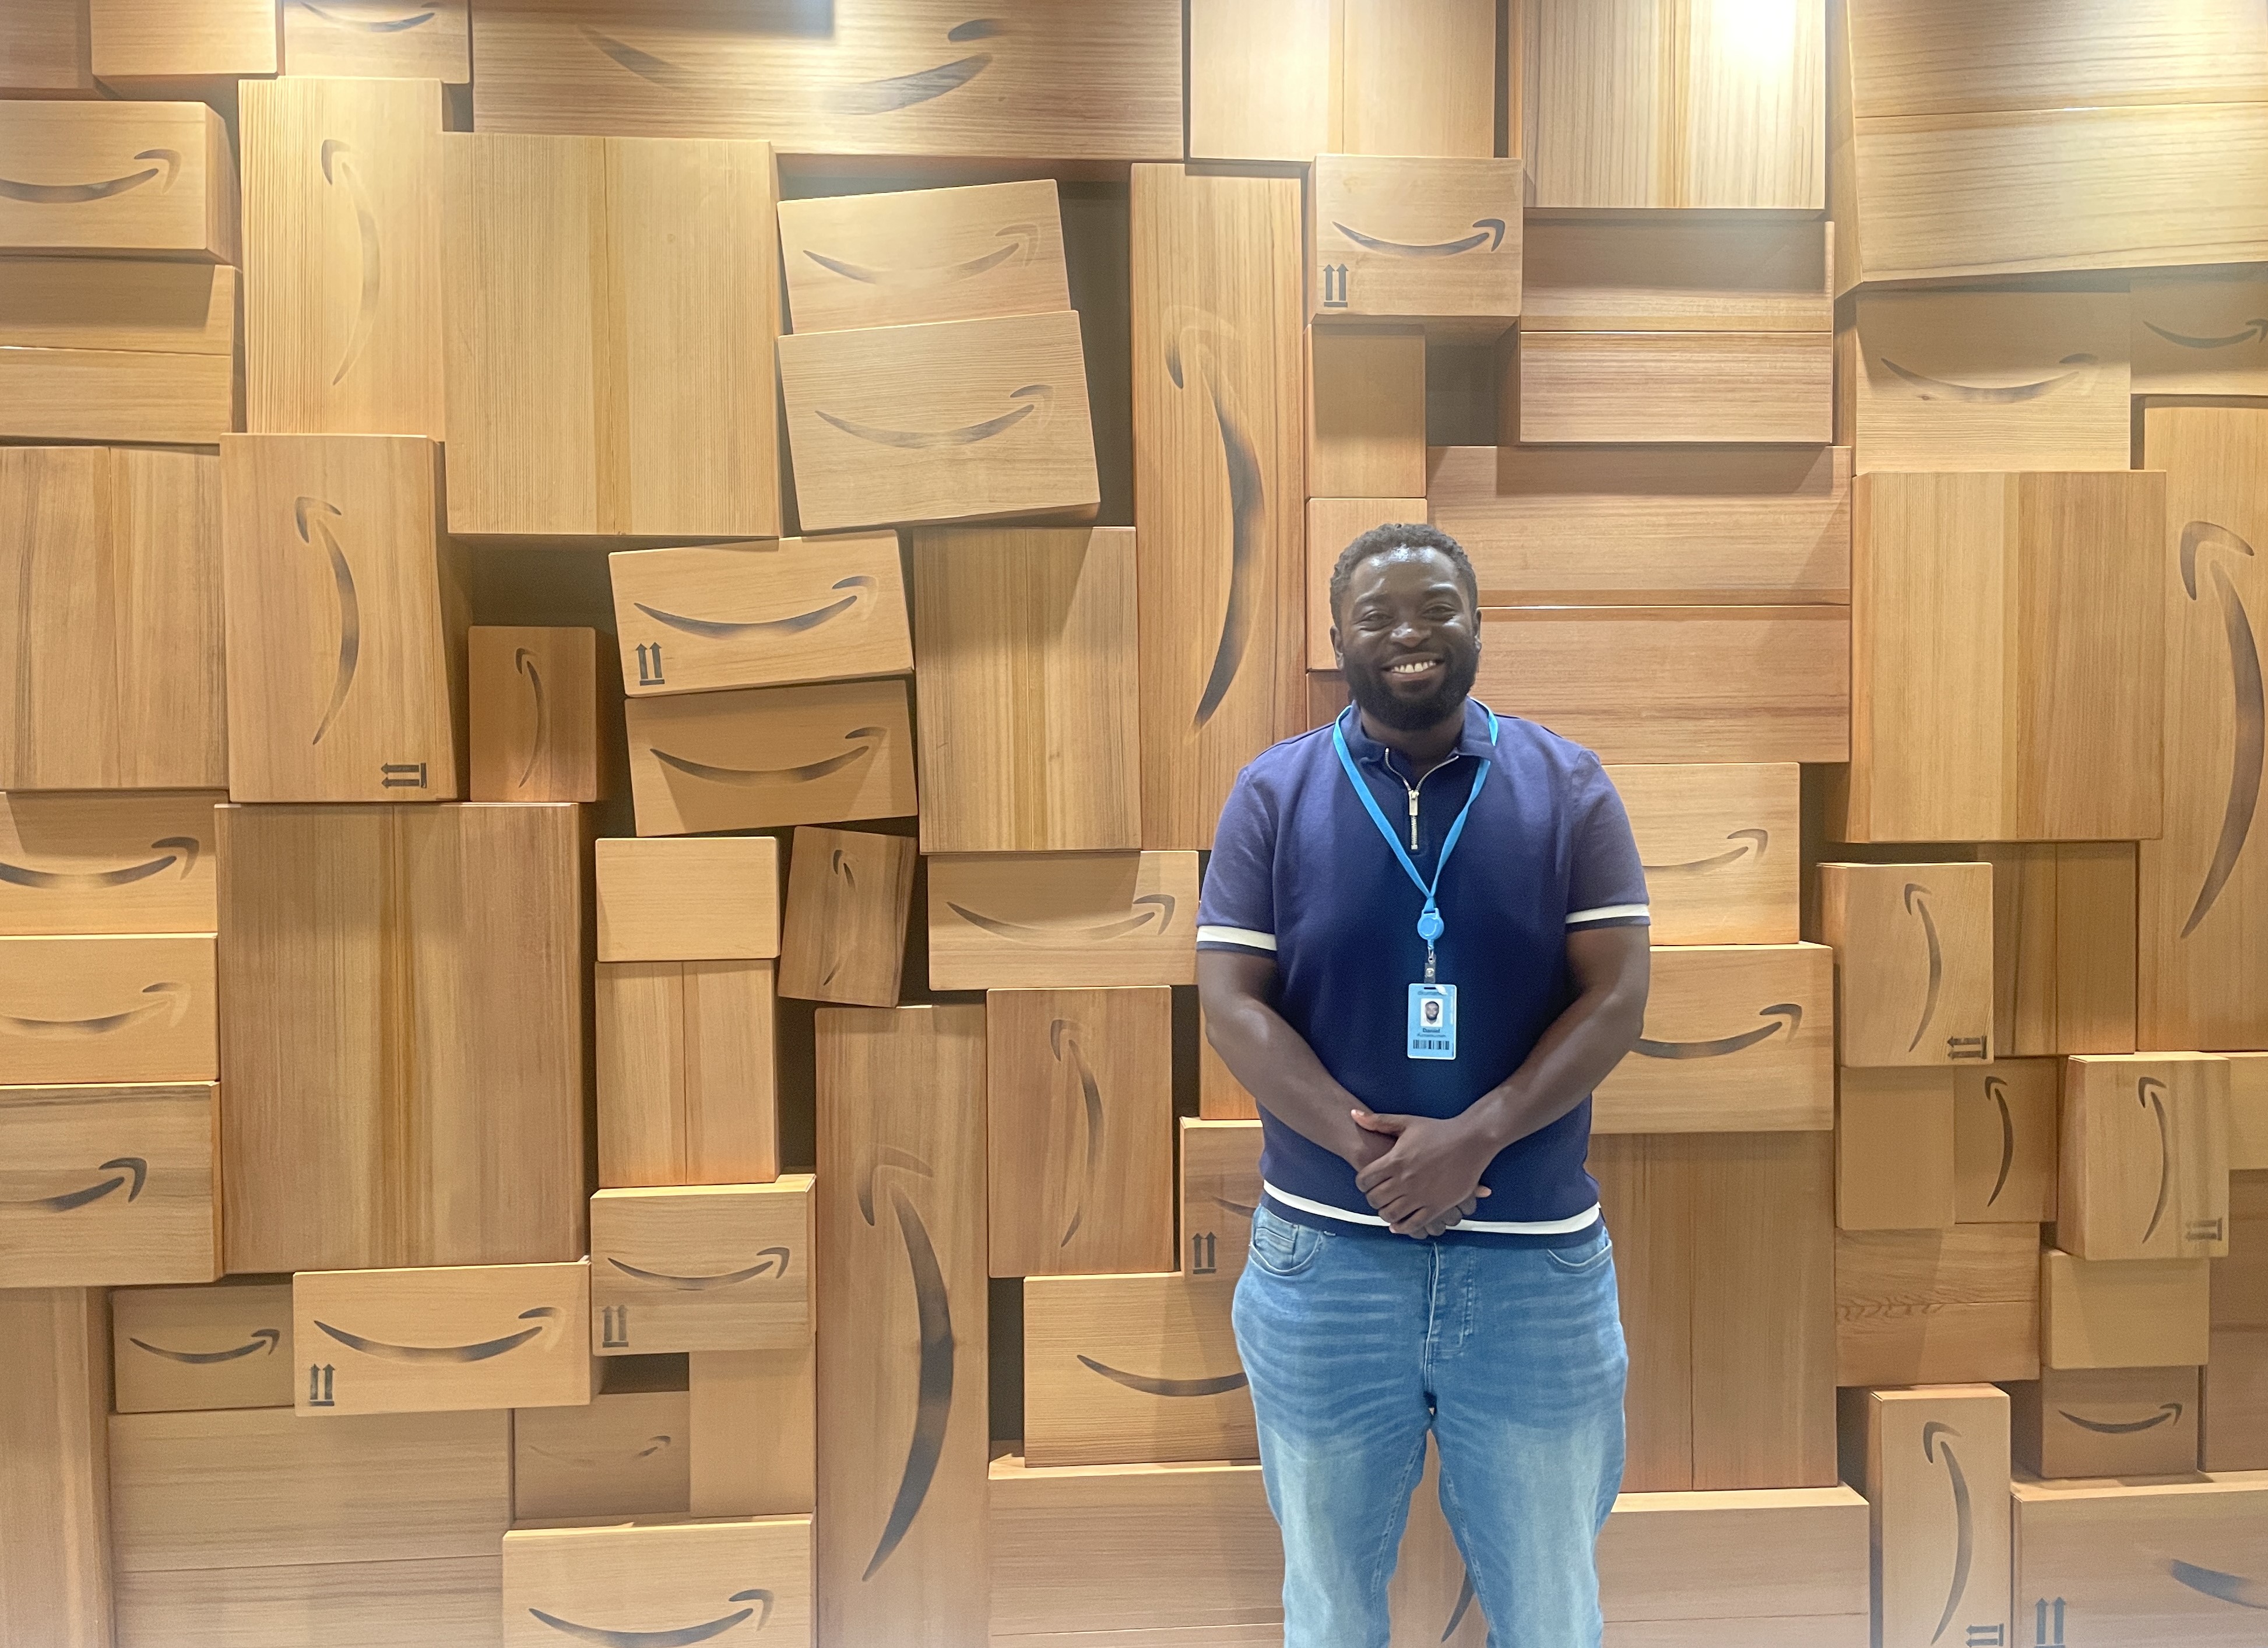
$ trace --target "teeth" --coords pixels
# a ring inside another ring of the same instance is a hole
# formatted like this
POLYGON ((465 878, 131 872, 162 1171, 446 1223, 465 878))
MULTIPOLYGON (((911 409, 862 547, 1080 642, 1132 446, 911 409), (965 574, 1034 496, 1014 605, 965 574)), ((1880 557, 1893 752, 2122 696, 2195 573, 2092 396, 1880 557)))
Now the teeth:
POLYGON ((1433 666, 1433 660, 1416 660, 1390 666, 1389 673, 1416 673, 1430 668, 1433 666))

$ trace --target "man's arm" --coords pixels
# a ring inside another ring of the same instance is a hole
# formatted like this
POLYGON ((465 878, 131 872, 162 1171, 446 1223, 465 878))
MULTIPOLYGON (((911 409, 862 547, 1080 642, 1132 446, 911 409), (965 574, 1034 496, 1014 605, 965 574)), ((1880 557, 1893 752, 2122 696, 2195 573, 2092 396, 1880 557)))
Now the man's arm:
POLYGON ((1384 1154, 1389 1140, 1357 1126, 1351 1116, 1359 1101, 1330 1075, 1304 1038, 1279 1013, 1275 1005, 1278 968, 1271 956, 1221 950, 1197 952, 1197 980, 1207 1037, 1233 1074, 1278 1119, 1360 1168, 1384 1154))

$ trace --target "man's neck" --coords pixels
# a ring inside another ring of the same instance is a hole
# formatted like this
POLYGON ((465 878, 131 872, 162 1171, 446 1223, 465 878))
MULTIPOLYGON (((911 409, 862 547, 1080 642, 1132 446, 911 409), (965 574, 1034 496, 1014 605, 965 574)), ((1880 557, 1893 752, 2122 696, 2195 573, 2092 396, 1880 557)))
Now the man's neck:
POLYGON ((1454 750, 1462 735, 1465 717, 1465 701, 1461 698, 1454 709, 1440 720, 1424 728, 1407 730, 1382 725, 1366 710, 1359 710, 1360 729, 1370 738, 1404 755, 1414 772, 1427 772, 1445 761, 1454 750))

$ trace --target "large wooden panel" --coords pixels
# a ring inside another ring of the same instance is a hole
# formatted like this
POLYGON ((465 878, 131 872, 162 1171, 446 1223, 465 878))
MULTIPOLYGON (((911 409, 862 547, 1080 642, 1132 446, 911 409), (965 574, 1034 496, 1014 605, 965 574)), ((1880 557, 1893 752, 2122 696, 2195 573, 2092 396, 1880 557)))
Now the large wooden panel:
POLYGON ((779 953, 781 884, 778 841, 768 835, 699 838, 608 838, 593 842, 599 960, 606 962, 763 960, 779 953))
POLYGON ((171 1086, 0 1086, 0 1284, 11 1288, 92 1287, 144 1283, 210 1282, 220 1274, 217 1092, 211 1083, 171 1086))
POLYGON ((1848 451, 1733 446, 1570 448, 1543 451, 1508 446, 1435 448, 1429 453, 1428 519, 1461 541, 1473 560, 1483 603, 1847 603, 1850 598, 1850 456, 1848 451))
POLYGON ((905 682, 887 679, 630 700, 626 708, 632 795, 641 835, 664 835, 913 814, 917 811, 913 746, 905 682))
POLYGON ((1699 1224, 1689 1156, 1707 1143, 1682 1136, 1600 1135, 1592 1141, 1588 1167, 1600 1187, 1602 1209, 1614 1241, 1619 1308, 1630 1359, 1625 1400, 1626 1460, 1622 1486, 1638 1493, 1690 1490, 1693 1485, 1693 1299, 1699 1224))
POLYGON ((78 448, 0 448, 0 584, 16 592, 0 613, 0 790, 218 788, 226 779, 218 462, 208 453, 78 448))
POLYGON ((1847 1436, 1846 1476, 1853 1475, 1870 1508, 1875 1639, 1889 1648, 1923 1648, 1958 1624, 1964 1643, 2010 1640, 2010 1404, 2007 1394, 1992 1386, 1967 1384, 1903 1390, 1864 1389, 1842 1392, 1847 1436))
POLYGON ((2268 333, 2260 323, 2268 292, 2268 273, 2257 265, 2235 269, 2139 274, 2131 280, 2131 385, 2137 395, 2206 394, 2261 395, 2268 390, 2268 333))
POLYGON ((227 265, 97 259, 0 259, 0 434, 13 441, 153 443, 212 445, 242 423, 241 376, 236 367, 239 272, 227 265))
MULTIPOLYGON (((446 435, 442 375, 442 93, 430 80, 297 77, 250 83, 239 92, 245 176, 247 427, 259 432, 423 435, 439 441, 446 435)), ((289 0, 284 11, 341 32, 298 0, 289 0)))
POLYGON ((735 1186, 601 1190, 592 1200, 591 1350, 597 1355, 797 1349, 812 1336, 812 1177, 791 1173, 773 1182, 735 1186))
POLYGON ((1241 766, 1277 738, 1306 700, 1299 658, 1303 613, 1288 592, 1301 585, 1304 423, 1300 205, 1296 179, 1198 175, 1179 166, 1138 166, 1131 176, 1132 372, 1138 607, 1142 634, 1143 842, 1153 848, 1210 848, 1219 807, 1241 766))
POLYGON ((249 1271, 558 1261, 584 1253, 585 848, 578 807, 553 805, 222 809, 223 995, 232 1005, 223 1091, 226 1266, 249 1271))
POLYGON ((435 80, 461 85, 471 80, 469 0, 423 0, 406 15, 395 0, 284 0, 281 5, 283 71, 285 75, 385 77, 435 80))
POLYGON ((614 731, 621 695, 610 647, 603 649, 600 631, 584 627, 475 626, 467 631, 469 770, 468 798, 486 801, 599 801, 616 787, 614 731))
POLYGON ((0 1640, 26 1648, 108 1648, 112 1641, 112 1537, 106 1419, 109 1328, 103 1294, 84 1290, 0 1291, 0 1334, 10 1346, 8 1398, 0 1403, 0 1640))
POLYGON ((912 837, 797 827, 791 857, 781 946, 779 988, 784 996, 852 1004, 891 1006, 898 1001, 917 851, 912 837))
POLYGON ((89 96, 94 89, 89 57, 88 25, 84 0, 21 0, 0 18, 0 89, 12 95, 27 93, 40 96, 89 96))
POLYGON ((1642 1622, 1687 1623, 1693 1642, 1779 1643, 1760 1635, 1727 1638, 1724 1630, 1779 1620, 1800 1620, 1806 1633, 1790 1641, 1841 1643, 1832 1632, 1837 1621, 1856 1615, 1862 1643, 1868 1602, 1868 1511, 1863 1497, 1848 1485, 1731 1491, 1624 1492, 1616 1499, 1597 1546, 1601 1600, 1610 1641, 1662 1645, 1680 1638, 1637 1635, 1624 1629, 1642 1622))
POLYGON ((85 100, 21 100, 0 104, 0 151, 7 155, 5 191, 0 191, 0 244, 10 251, 158 256, 234 264, 239 259, 235 162, 224 121, 205 103, 85 100))
POLYGON ((1965 864, 1820 864, 1816 941, 1833 946, 1840 1004, 1838 1058, 1845 1066, 1932 1065, 1987 1061, 1992 1057, 1992 883, 1991 865, 1965 864))
POLYGON ((2258 1637, 2256 1594, 2264 1517, 2268 1517, 2268 1475, 2251 1473, 2162 1483, 2019 1482, 2014 1485, 2014 1594, 2020 1625, 2047 1623, 2051 1644, 2058 1633, 2072 1643, 2182 1644, 2201 1648, 2240 1648, 2258 1637))
MULTIPOLYGON (((217 1072, 215 938, 209 935, 0 938, 0 1066, 11 1082, 40 1087, 57 1084, 210 1083, 217 1072)), ((118 1152, 107 1148, 88 1165, 118 1152)))
POLYGON ((818 1583, 821 1639, 836 1643, 891 1642, 917 1648, 958 1648, 981 1640, 985 1615, 987 1404, 983 1012, 975 1004, 879 1010, 828 1008, 817 1014, 819 1291, 819 1404, 818 1583))
POLYGON ((687 1357, 692 1440, 688 1501, 695 1516, 810 1515, 816 1505, 815 1343, 808 1339, 792 1350, 695 1351, 687 1357))
POLYGON ((2014 1455, 2034 1475, 2047 1477, 2132 1476, 2194 1472, 2199 1462, 2199 1370, 2194 1366, 2100 1370, 2043 1369, 2040 1379, 2011 1386, 2014 1455))
POLYGON ((1618 763, 1841 761, 1848 757, 1850 733, 1849 665, 1851 632, 1846 611, 1831 606, 1648 607, 1484 607, 1484 652, 1476 691, 1499 712, 1525 716, 1618 763))
POLYGON ((274 0, 89 0, 93 70, 99 80, 115 85, 225 79, 271 75, 277 70, 280 29, 274 0))
POLYGON ((2158 561, 2165 608, 2163 838, 2144 841, 2139 850, 2138 1045, 2144 1048, 2268 1048, 2268 960, 2256 938, 2268 900, 2268 857, 2251 839, 2268 737, 2255 613, 2268 612, 2268 570, 2254 550, 2268 542, 2268 497, 2257 479, 2268 464, 2268 411, 2251 408, 2152 406, 2143 410, 2144 460, 2166 471, 2166 528, 2158 561))
POLYGON ((1956 1223, 1956 1092, 1960 1072, 1942 1068, 1874 1069, 1846 1068, 1837 1073, 1835 1116, 1837 1228, 1845 1231, 1944 1229, 1956 1223))
POLYGON ((1239 1361, 1230 1315, 1235 1277, 1169 1275, 1035 1276, 1024 1284, 1024 1407, 1027 1459, 1043 1466, 1257 1460, 1258 1447, 1248 1383, 1239 1361))
POLYGON ((299 1648, 312 1641, 353 1648, 423 1648, 442 1642, 458 1648, 492 1648, 500 1641, 500 1560, 491 1554, 481 1556, 379 1562, 320 1562, 121 1575, 117 1589, 117 1648, 299 1648))
POLYGON ((1492 336, 1521 315, 1522 181, 1517 159, 1392 158, 1317 154, 1307 182, 1309 315, 1316 319, 1337 315, 1424 320, 1445 336, 1492 336))
POLYGON ((2208 1358, 2211 1317, 2209 1261, 2205 1259, 2088 1261, 2053 1247, 2040 1254, 2040 1362, 2049 1368, 2090 1369, 2204 1364, 2208 1358))
POLYGON ((599 963, 594 976, 599 1183, 610 1188, 762 1182, 777 1178, 779 1169, 775 965, 760 961, 599 963))
POLYGON ((1220 1275, 1231 1282, 1241 1273, 1248 1251, 1250 1223, 1262 1193, 1260 1174, 1261 1127, 1257 1120, 1219 1120, 1182 1117, 1178 1122, 1181 1158, 1180 1182, 1182 1273, 1193 1276, 1220 1275))
POLYGON ((561 1637, 615 1643, 700 1642, 750 1623, 785 1648, 811 1648, 814 1637, 813 1519, 803 1516, 709 1521, 659 1521, 600 1527, 518 1528, 505 1534, 503 1542, 504 1643, 510 1648, 546 1648, 561 1637))
POLYGON ((1653 951, 1652 983, 1643 1029, 1631 1054, 1596 1086, 1593 1126, 1597 1132, 1646 1133, 1824 1131, 1834 1126, 1836 1026, 1833 954, 1816 944, 1660 947, 1653 951))
POLYGON ((2229 1254, 2230 1182, 2228 1164, 2228 1064, 2223 1059, 2198 1054, 2078 1056, 2065 1061, 2057 1240, 2064 1250, 2087 1260, 2213 1258, 2229 1254))
POLYGON ((529 1409, 513 1416, 512 1516, 519 1523, 540 1519, 598 1519, 686 1513, 688 1508, 689 1397, 681 1391, 637 1391, 594 1395, 586 1407, 529 1409))
POLYGON ((1194 160, 1266 160, 1306 164, 1336 146, 1339 100, 1337 68, 1343 12, 1326 0, 1192 0, 1188 6, 1188 154, 1194 160))
POLYGON ((122 1413, 291 1406, 295 1371, 290 1284, 278 1283, 188 1287, 119 1289, 111 1294, 114 1353, 114 1408, 122 1413))
POLYGON ((934 990, 1030 989, 1194 983, 1198 887, 1195 852, 1152 851, 1144 853, 957 856, 928 860, 929 982, 934 990))
POLYGON ((1830 233, 1818 220, 1703 217, 1542 218, 1528 231, 1524 253, 1521 331, 1649 332, 1706 330, 1822 333, 1833 328, 1830 233))
POLYGON ((1057 183, 1046 178, 960 188, 783 201, 777 210, 790 307, 796 333, 1068 311, 1070 301, 1057 183))
POLYGON ((293 1339, 306 1377, 295 1382, 294 1409, 301 1416, 585 1405, 593 1395, 590 1262, 571 1263, 299 1272, 293 1276, 293 1339))
POLYGON ((502 136, 485 129, 441 139, 450 527, 471 534, 777 536, 781 527, 773 362, 779 311, 775 166, 769 144, 502 136))
POLYGON ((2003 1056, 2124 1053, 2134 1050, 2136 926, 2136 848, 2128 842, 2058 842, 1991 846, 1979 850, 1994 872, 1994 976, 1996 1051, 2003 1056))
POLYGON ((2047 1059, 1999 1059, 1983 1066, 1964 1066, 1955 1073, 1955 1127, 1956 1222, 1962 1224, 2041 1224, 2056 1218, 2059 1162, 2060 1061, 2047 1059))
POLYGON ((213 807, 225 797, 221 792, 188 791, 143 794, 0 792, 0 934, 34 934, 169 932, 213 931, 217 922, 213 807))
POLYGON ((1518 430, 1521 443, 1781 443, 1826 445, 1833 438, 1833 341, 1822 331, 1539 332, 1523 335, 1519 350, 1518 430))
POLYGON ((1792 763, 1616 767, 1608 771, 1629 815, 1647 882, 1651 918, 1650 938, 1655 945, 1792 945, 1800 927, 1800 769, 1792 763))
POLYGON ((2036 1378, 2040 1363, 2041 1285, 2037 1229, 2029 1225, 1962 1225, 1950 1231, 1839 1232, 1836 1238, 1837 1385, 1907 1385, 2036 1378))

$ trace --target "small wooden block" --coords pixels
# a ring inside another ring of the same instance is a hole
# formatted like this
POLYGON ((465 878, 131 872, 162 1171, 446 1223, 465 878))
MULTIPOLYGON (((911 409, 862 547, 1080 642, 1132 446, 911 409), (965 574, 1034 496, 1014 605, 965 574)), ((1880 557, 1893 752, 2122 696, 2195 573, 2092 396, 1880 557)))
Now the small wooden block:
POLYGON ((1949 1229, 1955 1223, 1955 1090, 1962 1073, 1944 1069, 1848 1069, 1840 1071, 1836 1107, 1837 1177, 1837 1224, 1842 1231, 1949 1229))
POLYGON ((294 1381, 297 1414, 345 1415, 585 1405, 592 1394, 589 1261, 567 1263, 297 1273, 293 1279, 294 1339, 307 1377, 294 1381))
POLYGON ((2268 1470, 2268 1328, 2215 1328, 2211 1336, 2211 1357, 2201 1372, 2201 1464, 2211 1471, 2268 1470))
POLYGON ((595 982, 599 1182, 608 1188, 762 1182, 777 1178, 779 1164, 774 963, 762 961, 598 963, 595 982))
POLYGON ((1329 584, 1340 554, 1356 539, 1373 527, 1394 524, 1422 522, 1427 519, 1426 499, 1417 497, 1403 498, 1309 498, 1307 519, 1307 660, 1311 670, 1329 670, 1339 667, 1331 637, 1336 621, 1330 606, 1329 584))
POLYGON ((768 835, 689 839, 607 838, 594 843, 598 918, 598 960, 606 962, 770 959, 779 953, 780 881, 777 840, 768 835))
POLYGON ((2228 1079, 2227 1061, 2207 1054, 2075 1056, 2065 1062, 2057 1237, 2062 1249, 2083 1260, 2214 1258, 2228 1254, 2230 1202, 2228 1143, 2228 1079))
POLYGON ((2247 1473, 2158 1483, 2092 1481, 2069 1483, 2018 1480, 2013 1486, 2015 1600, 2023 1624, 2036 1623, 2043 1611, 2052 1632, 2060 1605, 2067 1641, 2125 1644, 2185 1644, 2205 1648, 2241 1648, 2258 1633, 2249 1603, 2231 1603, 2230 1593, 2249 1596, 2259 1567, 2260 1530, 2268 1514, 2268 1475, 2247 1473))
POLYGON ((105 257, 8 259, 0 268, 0 433, 11 440, 212 445, 242 423, 242 382, 236 364, 239 275, 232 266, 105 257))
POLYGON ((897 1004, 918 850, 913 837, 798 826, 791 852, 779 972, 780 994, 799 998, 877 1006, 897 1004))
POLYGON ((784 1648, 812 1648, 814 1630, 812 1518, 806 1516, 757 1519, 633 1523, 604 1527, 515 1529, 504 1536, 504 1635, 506 1648, 555 1644, 561 1634, 587 1641, 632 1641, 674 1637, 699 1642, 751 1621, 784 1648))
POLYGON ((1977 1225, 1941 1231, 1837 1232, 1835 1266, 1837 1386, 1931 1384, 2035 1378, 2041 1364, 2040 1338, 2043 1314, 2038 1232, 2034 1226, 1977 1225))
POLYGON ((625 690, 635 697, 911 672, 913 663, 897 538, 894 533, 864 533, 613 553, 608 562, 625 690))
POLYGON ((1816 939, 1834 948, 1841 1013, 1838 1057, 1844 1066, 1937 1065, 1990 1060, 1992 1054, 1992 872, 1984 864, 1823 864, 1820 866, 1816 939))
POLYGON ((1793 1642, 1840 1642, 1837 1622, 1856 1616, 1863 1643, 1869 1596, 1868 1553, 1869 1510, 1855 1489, 1839 1484, 1793 1489, 1619 1494, 1601 1535, 1597 1552, 1602 1612, 1616 1635, 1653 1648, 1712 1641, 1778 1644, 1771 1637, 1735 1630, 1752 1621, 1799 1620, 1803 1628, 1793 1642), (1647 1635, 1646 1625, 1678 1634, 1647 1635))
POLYGON ((2193 1472, 2199 1467, 2199 1368, 2184 1366, 2094 1370, 2042 1369, 2040 1379, 2011 1385, 2015 1458, 2030 1472, 2042 1477, 2074 1478, 2173 1475, 2193 1472))
MULTIPOLYGON (((63 1084, 210 1083, 217 1075, 215 939, 209 935, 0 938, 0 1064, 11 1081, 35 1087, 63 1084)), ((107 1147, 88 1164, 118 1152, 107 1147)))
POLYGON ((1309 327, 1308 330, 1307 496, 1338 498, 1417 497, 1424 494, 1425 481, 1425 357, 1424 331, 1417 326, 1309 327))
POLYGON ((613 719, 619 708, 610 656, 602 656, 598 631, 581 628, 475 627, 468 629, 470 768, 469 795, 475 801, 595 802, 610 791, 608 768, 613 719))
POLYGON ((0 1290, 0 1335, 10 1347, 7 1400, 0 1404, 0 1616, 13 1643, 46 1648, 104 1648, 113 1641, 112 1549, 109 1460, 105 1423, 109 1327, 103 1294, 97 1290, 0 1290))
POLYGON ((294 1365, 290 1284, 278 1283, 116 1290, 110 1295, 114 1362, 114 1410, 122 1413, 283 1407, 292 1404, 294 1365))
POLYGON ((780 339, 779 359, 798 503, 806 531, 1094 509, 1100 501, 1079 315, 1066 312, 800 335, 780 339))
POLYGON ((2040 1254, 2040 1362, 2050 1369, 2093 1369, 2199 1365, 2208 1360, 2210 1328, 2209 1261, 2205 1259, 2089 1261, 2051 1247, 2040 1254))
POLYGON ((688 1357, 692 1449, 689 1492, 692 1514, 702 1517, 809 1514, 815 1508, 815 1342, 808 1340, 791 1350, 696 1351, 688 1357))
POLYGON ((1522 443, 1783 443, 1824 445, 1833 439, 1834 347, 1830 334, 1821 332, 1539 332, 1523 335, 1519 349, 1518 437, 1522 443))
POLYGON ((1957 1628, 1962 1641, 2010 1640, 2010 1401, 2006 1393, 1990 1385, 1956 1384, 1915 1389, 1849 1389, 1839 1392, 1845 1429, 1846 1475, 1869 1505, 1876 1640, 1886 1648, 1922 1648, 1957 1628))
POLYGON ((1136 853, 958 856, 928 862, 929 983, 936 990, 1016 989, 1194 983, 1197 880, 1195 852, 1158 851, 1136 853))
POLYGON ((522 1523, 540 1519, 595 1520, 686 1514, 688 1508, 688 1395, 680 1390, 594 1394, 587 1407, 528 1409, 513 1416, 512 1517, 522 1523))
POLYGON ((408 16, 391 0, 282 0, 282 72, 288 76, 361 77, 439 81, 446 85, 463 85, 471 81, 469 7, 466 0, 423 0, 408 16))
POLYGON ((224 793, 190 791, 133 793, 0 793, 0 935, 122 934, 215 931, 217 923, 213 809, 224 793))
POLYGON ((1956 1221, 1962 1224, 2049 1223, 2057 1218, 2062 1071, 2059 1060, 2003 1060, 1983 1066, 1963 1066, 1955 1075, 1956 1221))
POLYGON ((2268 313, 2268 271, 2251 269, 2177 271, 2136 275, 2130 283, 2131 346, 2131 392, 2135 395, 2260 395, 2268 393, 2268 355, 2263 354, 2259 319, 2268 313))
POLYGON ((1183 1118, 1180 1119, 1182 1271, 1191 1277, 1219 1275, 1231 1283, 1241 1274, 1249 1248, 1250 1223, 1262 1195, 1260 1168, 1261 1124, 1256 1121, 1183 1118))
POLYGON ((89 0, 92 66, 97 78, 116 85, 141 81, 173 82, 188 79, 236 79, 272 75, 277 72, 280 28, 275 0, 89 0))
POLYGON ((205 1083, 180 1085, 0 1087, 0 1287, 30 1288, 212 1281, 221 1274, 219 1243, 218 1104, 217 1086, 205 1083))
POLYGON ((1522 298, 1522 177, 1518 159, 1408 158, 1318 153, 1307 185, 1309 315, 1314 317, 1407 318, 1467 325, 1429 326, 1429 331, 1475 338, 1494 336, 1521 316, 1522 298))
POLYGON ((1658 947, 1643 1032, 1632 1053, 1596 1086, 1593 1126, 1596 1131, 1640 1133, 1827 1131, 1835 1121, 1833 955, 1817 945, 1658 947))
POLYGON ((2229 1070, 2229 1166, 2232 1172, 2268 1170, 2268 1054, 2232 1054, 2226 1056, 2229 1070))
POLYGON ((1611 767, 1608 771, 1629 816, 1648 885, 1652 942, 1658 946, 1793 944, 1800 932, 1800 768, 1791 763, 1611 767))
POLYGON ((1628 217, 1541 219, 1528 226, 1523 251, 1523 332, 1677 332, 1699 331, 1830 333, 1834 326, 1830 232, 1817 220, 1652 217, 1642 214, 1628 217))
POLYGON ((881 680, 631 700, 626 706, 632 791, 640 835, 677 835, 779 825, 911 815, 917 811, 912 739, 904 682, 881 680))
POLYGON ((1995 1049, 2003 1056, 2132 1053, 2134 1049, 2136 973, 2136 846, 2131 842, 1999 844, 1980 847, 1978 857, 1994 866, 1995 1049))
POLYGON ((84 0, 22 0, 0 18, 0 91, 11 95, 89 96, 95 91, 89 55, 88 26, 84 0))
POLYGON ((799 334, 1067 311, 1071 310, 1057 181, 1047 178, 970 187, 782 201, 777 210, 793 330, 799 334))
POLYGON ((1233 1280, 1168 1274, 1031 1277, 1025 1282, 1025 1419, 1027 1457, 1049 1466, 1217 1460, 1253 1460, 1259 1457, 1251 1399, 1229 1321, 1233 1280))
POLYGON ((600 1356, 694 1351, 793 1349, 811 1336, 812 1177, 792 1173, 768 1184, 600 1190, 592 1199, 592 1350, 600 1356))
POLYGON ((26 186, 0 196, 0 245, 11 253, 90 254, 186 259, 232 265, 239 261, 237 173, 225 124, 215 109, 202 102, 75 100, 11 100, 0 106, 0 151, 7 153, 9 181, 26 186))

